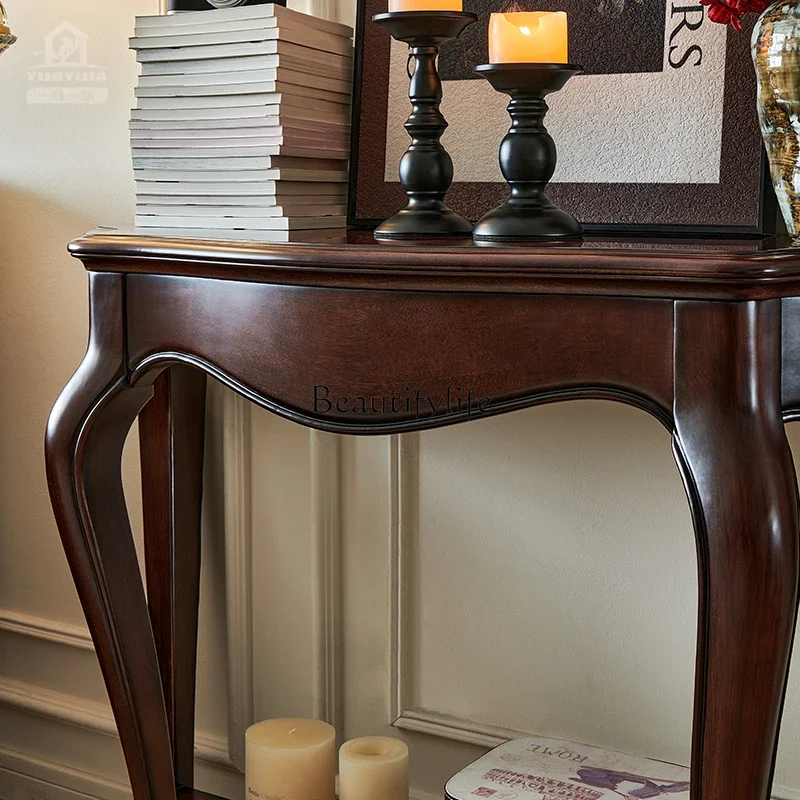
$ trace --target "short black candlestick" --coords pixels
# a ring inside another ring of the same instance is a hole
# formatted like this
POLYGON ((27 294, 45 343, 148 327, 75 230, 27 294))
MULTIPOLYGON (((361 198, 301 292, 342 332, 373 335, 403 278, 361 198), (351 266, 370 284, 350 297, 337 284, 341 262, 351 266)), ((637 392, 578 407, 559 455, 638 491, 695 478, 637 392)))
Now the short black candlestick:
POLYGON ((572 76, 583 71, 579 66, 564 64, 509 63, 480 65, 474 69, 498 91, 510 95, 509 111, 511 126, 500 147, 499 157, 501 172, 511 188, 510 195, 504 204, 485 215, 475 226, 473 236, 476 242, 543 240, 557 240, 582 236, 582 227, 570 214, 554 206, 544 192, 554 173, 556 165, 556 149, 554 141, 544 126, 544 118, 548 110, 544 97, 561 89, 572 76))
POLYGON ((436 63, 440 44, 456 37, 478 17, 469 12, 439 11, 384 12, 373 17, 373 21, 385 27, 393 38, 408 44, 414 68, 410 78, 409 97, 413 110, 404 126, 411 137, 411 145, 400 161, 399 177, 408 199, 407 207, 378 226, 374 233, 376 239, 398 239, 423 237, 468 236, 472 230, 471 223, 456 214, 445 205, 444 197, 453 180, 453 161, 439 141, 448 125, 439 108, 442 97, 442 86, 436 63))

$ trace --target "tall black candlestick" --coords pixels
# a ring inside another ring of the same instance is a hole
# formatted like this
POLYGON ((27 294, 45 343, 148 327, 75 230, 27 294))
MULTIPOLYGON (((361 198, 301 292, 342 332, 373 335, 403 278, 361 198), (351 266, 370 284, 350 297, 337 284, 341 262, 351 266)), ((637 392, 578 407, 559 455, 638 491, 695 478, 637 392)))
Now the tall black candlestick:
POLYGON ((409 94, 412 110, 405 126, 412 143, 400 161, 399 177, 408 199, 408 206, 377 227, 374 234, 376 239, 395 239, 470 235, 472 224, 456 214, 445 205, 444 197, 453 180, 453 163, 439 140, 448 126, 439 108, 442 97, 442 86, 436 63, 440 44, 456 37, 477 18, 473 13, 449 11, 407 11, 377 14, 372 21, 384 26, 394 39, 407 43, 414 66, 410 79, 409 94))

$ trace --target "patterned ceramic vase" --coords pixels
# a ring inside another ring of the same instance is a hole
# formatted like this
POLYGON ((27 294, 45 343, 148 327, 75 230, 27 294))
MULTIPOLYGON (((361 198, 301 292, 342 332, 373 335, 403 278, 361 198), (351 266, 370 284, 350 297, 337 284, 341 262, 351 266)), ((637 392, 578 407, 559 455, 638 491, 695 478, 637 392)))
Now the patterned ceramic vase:
POLYGON ((771 171, 772 181, 786 225, 795 245, 800 245, 800 0, 777 0, 761 15, 753 30, 752 49, 758 84, 758 113, 771 171))

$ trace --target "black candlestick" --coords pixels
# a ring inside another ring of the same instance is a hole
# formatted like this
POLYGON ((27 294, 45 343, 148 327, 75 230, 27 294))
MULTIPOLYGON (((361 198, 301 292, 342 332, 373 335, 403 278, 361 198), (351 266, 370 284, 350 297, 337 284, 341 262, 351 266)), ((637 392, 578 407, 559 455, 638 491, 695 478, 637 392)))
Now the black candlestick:
POLYGON ((412 139, 410 147, 402 157, 399 170, 400 180, 408 198, 408 206, 378 226, 374 233, 376 239, 394 239, 469 235, 473 229, 471 223, 457 215, 444 204, 444 197, 453 180, 453 162, 439 141, 448 125, 439 109, 442 96, 442 86, 436 63, 439 47, 445 41, 456 38, 465 28, 478 19, 474 13, 449 11, 406 11, 384 13, 374 16, 373 21, 384 26, 394 39, 407 43, 414 62, 414 70, 410 77, 409 96, 413 110, 404 126, 412 139))
POLYGON ((546 95, 560 90, 573 75, 583 72, 580 66, 565 64, 507 63, 476 66, 475 71, 488 80, 497 91, 510 95, 508 110, 511 120, 511 128, 501 143, 499 155, 501 172, 511 188, 511 194, 504 204, 485 215, 475 226, 473 236, 476 242, 539 240, 554 240, 582 236, 582 227, 570 214, 554 206, 545 194, 546 187, 556 169, 556 145, 543 124, 548 107, 544 99, 546 95))

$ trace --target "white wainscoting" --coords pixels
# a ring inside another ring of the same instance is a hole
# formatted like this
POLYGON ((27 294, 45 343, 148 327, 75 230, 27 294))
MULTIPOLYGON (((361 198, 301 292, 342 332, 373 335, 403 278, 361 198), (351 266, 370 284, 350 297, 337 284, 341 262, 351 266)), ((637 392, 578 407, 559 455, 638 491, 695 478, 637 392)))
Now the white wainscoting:
POLYGON ((250 404, 241 397, 214 383, 209 386, 209 402, 222 409, 223 441, 223 476, 225 544, 226 610, 228 685, 228 738, 230 759, 237 769, 244 772, 244 753, 245 731, 253 722, 252 617, 251 544, 252 533, 250 507, 251 481, 251 451, 250 404))
POLYGON ((413 646, 411 634, 412 612, 409 593, 413 578, 408 539, 418 522, 419 454, 419 434, 391 436, 389 450, 391 485, 391 556, 392 562, 390 640, 389 644, 391 672, 390 679, 391 723, 394 727, 488 748, 494 747, 510 739, 525 735, 521 732, 423 708, 413 707, 411 685, 412 676, 409 661, 413 646))
MULTIPOLYGON (((114 800, 131 797, 125 777, 115 724, 109 704, 30 682, 0 677, 0 796, 5 800, 25 800, 44 796, 58 800, 85 796, 114 800), (84 769, 75 768, 71 753, 78 741, 84 769), (32 740, 36 746, 35 752, 30 746, 32 740)), ((97 666, 89 633, 84 629, 18 613, 4 612, 0 614, 1 646, 24 651, 26 641, 47 643, 52 664, 62 663, 72 650, 79 653, 87 672, 97 672, 97 666)), ((233 769, 229 756, 227 739, 198 731, 195 744, 198 773, 201 779, 234 797, 240 792, 241 775, 233 769)))
MULTIPOLYGON (((415 683, 426 670, 442 676, 442 665, 422 660, 418 637, 419 621, 413 618, 424 606, 425 614, 443 615, 459 628, 465 612, 458 604, 424 605, 419 581, 420 553, 414 551, 420 536, 436 537, 435 530, 419 528, 431 524, 431 509, 420 509, 420 449, 426 433, 368 439, 346 440, 346 477, 343 483, 343 503, 347 510, 344 534, 348 584, 345 620, 347 704, 345 716, 348 736, 382 732, 405 738, 412 750, 412 796, 433 797, 446 776, 477 756, 476 748, 489 748, 515 736, 551 733, 545 729, 518 730, 466 715, 458 716, 418 704, 415 683), (374 640, 381 608, 385 610, 386 691, 384 724, 378 715, 380 704, 372 686, 372 672, 380 656, 374 640), (387 557, 388 569, 380 565, 380 553, 387 557), (379 602, 380 593, 385 590, 387 600, 379 602), (368 632, 362 635, 357 626, 364 626, 368 632), (380 730, 387 721, 392 728, 380 730)), ((775 786, 774 800, 797 800, 800 794, 797 789, 775 786)), ((481 673, 486 690, 503 695, 505 688, 492 682, 492 674, 481 673)), ((525 437, 531 423, 522 415, 515 420, 518 437, 525 437)), ((532 514, 534 500, 519 500, 520 504, 532 514)), ((658 692, 659 675, 653 674, 653 692, 658 692)), ((470 481, 493 480, 475 473, 470 481)), ((428 493, 425 502, 435 504, 439 500, 428 493)), ((783 754, 797 745, 786 741, 783 754)), ((500 491, 500 504, 509 497, 500 491)), ((441 470, 453 464, 443 460, 441 470)), ((467 484, 463 489, 465 496, 471 491, 467 484)), ((564 696, 563 703, 569 707, 570 699, 564 696)), ((614 682, 613 674, 604 679, 614 682)))
MULTIPOLYGON (((226 595, 227 679, 228 721, 226 737, 197 731, 195 747, 200 786, 235 798, 240 795, 244 758, 244 732, 254 719, 253 654, 254 618, 252 580, 259 567, 252 564, 252 447, 270 448, 270 441, 252 441, 250 404, 215 382, 209 385, 209 426, 221 426, 222 443, 226 595)), ((4 727, 21 731, 28 723, 17 721, 23 714, 51 724, 47 740, 47 758, 0 744, 0 795, 6 800, 30 796, 38 782, 49 785, 60 799, 82 794, 114 800, 130 794, 122 773, 107 770, 102 747, 87 744, 87 749, 99 752, 91 771, 75 770, 59 743, 78 728, 88 743, 92 737, 117 738, 111 709, 103 695, 102 703, 79 694, 0 676, 0 714, 14 713, 15 720, 4 727)), ((313 624, 309 630, 313 682, 298 689, 311 698, 310 711, 342 730, 341 657, 341 534, 339 473, 340 437, 305 430, 310 468, 308 483, 310 560, 307 578, 312 598, 313 624)), ((79 653, 86 662, 85 672, 98 672, 91 638, 86 627, 64 624, 18 612, 0 611, 0 636, 8 636, 19 651, 25 641, 48 647, 48 658, 57 664, 65 655, 79 653)), ((276 419, 277 425, 289 425, 276 419)))
MULTIPOLYGON (((439 799, 442 778, 517 731, 464 715, 456 716, 414 701, 420 674, 439 666, 424 660, 415 640, 414 599, 418 578, 408 545, 420 533, 419 436, 344 439, 319 432, 294 433, 293 440, 306 450, 300 485, 283 487, 292 495, 292 510, 304 510, 308 519, 292 546, 302 550, 299 593, 308 602, 308 622, 285 647, 309 653, 302 676, 287 676, 299 710, 330 721, 345 737, 384 732, 404 738, 412 750, 412 800, 439 799)), ((0 795, 3 800, 128 800, 130 794, 120 747, 87 630, 14 609, 0 610, 0 795)), ((225 574, 225 629, 215 655, 225 664, 225 677, 200 687, 205 696, 224 697, 228 716, 214 732, 198 731, 195 740, 199 786, 237 800, 243 797, 244 732, 257 713, 282 699, 270 697, 269 675, 255 666, 255 653, 279 646, 288 626, 268 628, 260 623, 267 615, 279 622, 282 610, 255 605, 262 565, 253 555, 263 531, 253 527, 254 496, 265 490, 253 468, 255 457, 272 462, 272 474, 279 473, 288 457, 264 431, 280 434, 289 423, 278 419, 255 432, 254 413, 245 401, 212 382, 209 393, 210 427, 218 426, 224 477, 219 487, 223 511, 218 536, 225 537, 217 572, 225 574)), ((354 18, 353 0, 297 0, 292 7, 347 22, 354 18)), ((608 432, 608 449, 640 452, 648 430, 637 427, 632 435, 627 422, 608 432)), ((570 443, 537 417, 518 416, 516 437, 570 443)), ((793 700, 783 753, 786 764, 798 749, 797 702, 793 700)), ((775 800, 800 800, 800 790, 778 788, 775 800)), ((629 504, 653 476, 648 475, 621 499, 629 504)), ((457 626, 462 609, 442 606, 457 626)), ((112 108, 117 123, 128 112, 112 108)), ((104 37, 98 28, 92 42, 104 37)))

